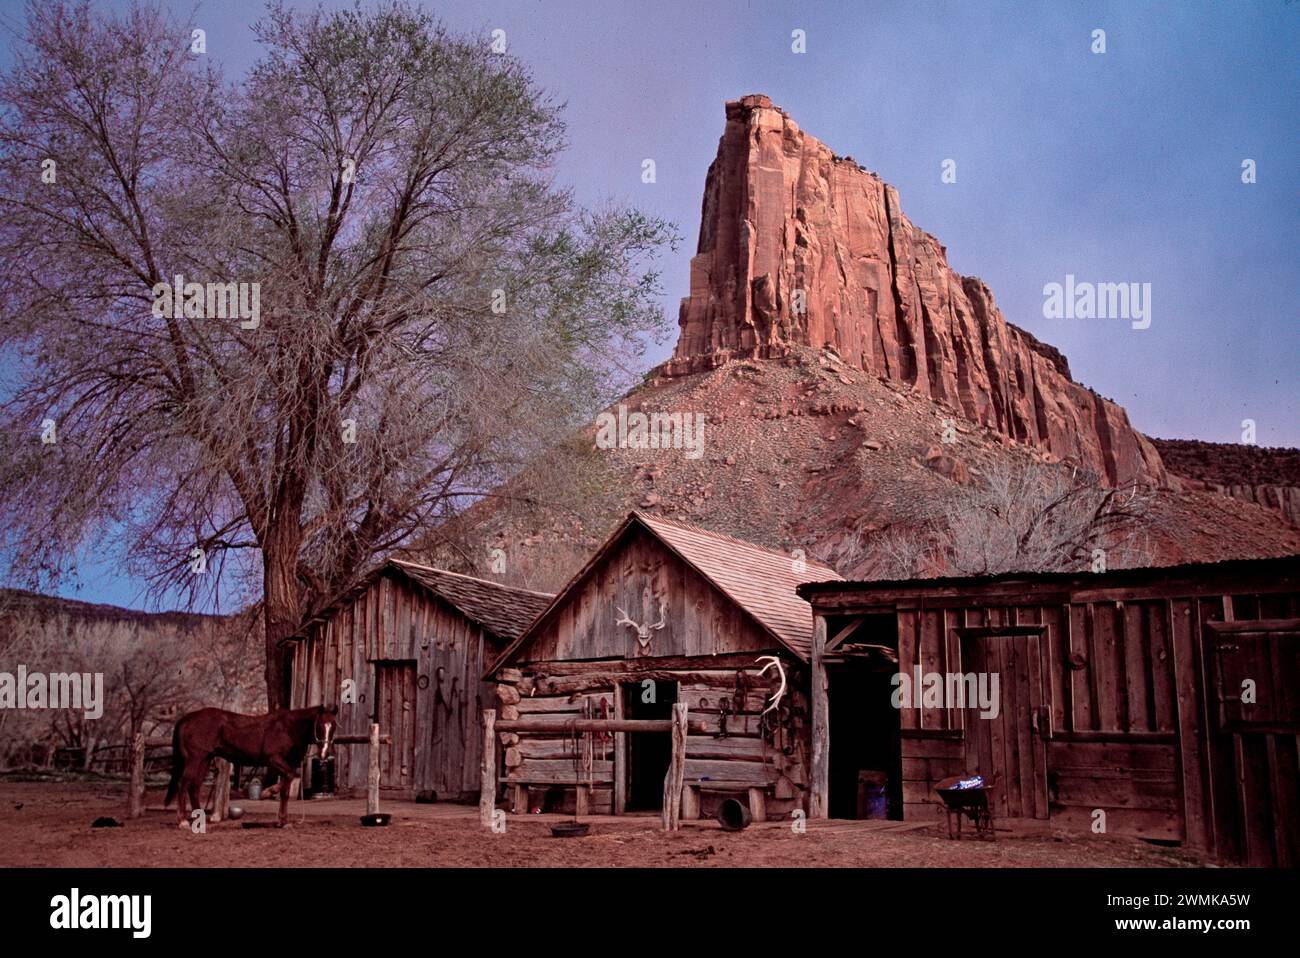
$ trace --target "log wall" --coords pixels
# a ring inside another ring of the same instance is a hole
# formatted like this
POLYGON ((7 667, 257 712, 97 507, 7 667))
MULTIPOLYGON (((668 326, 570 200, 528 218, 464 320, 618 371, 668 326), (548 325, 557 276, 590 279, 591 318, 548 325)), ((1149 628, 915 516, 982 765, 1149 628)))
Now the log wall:
POLYGON ((521 814, 538 807, 569 813, 622 814, 626 809, 626 733, 570 733, 564 725, 574 718, 629 718, 623 698, 648 680, 677 683, 677 702, 686 705, 691 723, 702 723, 704 731, 692 730, 686 738, 684 819, 712 815, 723 798, 739 797, 767 817, 785 817, 802 803, 807 784, 807 718, 806 671, 792 656, 784 658, 788 687, 777 722, 764 725, 760 717, 776 685, 772 674, 760 675, 752 655, 725 656, 732 668, 721 668, 717 657, 642 659, 624 662, 538 663, 498 672, 499 719, 552 722, 553 733, 498 733, 503 755, 506 808, 521 814))

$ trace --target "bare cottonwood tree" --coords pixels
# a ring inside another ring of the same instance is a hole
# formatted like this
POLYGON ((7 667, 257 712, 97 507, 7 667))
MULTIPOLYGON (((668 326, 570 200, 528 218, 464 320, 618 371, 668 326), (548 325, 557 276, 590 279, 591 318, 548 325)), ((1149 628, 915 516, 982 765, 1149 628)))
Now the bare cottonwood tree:
POLYGON ((1080 469, 1048 464, 1024 464, 998 460, 968 486, 954 487, 950 495, 935 507, 929 519, 905 529, 890 529, 862 540, 856 558, 849 561, 857 574, 872 578, 909 578, 942 575, 992 575, 1009 572, 1084 571, 1099 559, 1107 568, 1149 563, 1146 539, 1152 527, 1151 492, 1138 486, 1108 487, 1080 469))
POLYGON ((494 52, 486 38, 457 36, 400 2, 371 11, 292 13, 274 2, 256 29, 264 54, 246 79, 229 85, 191 44, 191 27, 144 5, 115 16, 56 1, 30 6, 22 48, 0 86, 0 341, 13 376, 0 439, 3 542, 28 584, 47 585, 89 541, 121 535, 131 563, 160 595, 181 587, 195 600, 234 591, 263 601, 268 702, 285 704, 285 640, 375 561, 493 488, 624 384, 627 358, 663 329, 656 276, 643 263, 675 235, 667 223, 615 206, 587 212, 552 183, 552 163, 565 142, 560 110, 514 57, 494 52), (181 297, 165 302, 179 276, 181 297))

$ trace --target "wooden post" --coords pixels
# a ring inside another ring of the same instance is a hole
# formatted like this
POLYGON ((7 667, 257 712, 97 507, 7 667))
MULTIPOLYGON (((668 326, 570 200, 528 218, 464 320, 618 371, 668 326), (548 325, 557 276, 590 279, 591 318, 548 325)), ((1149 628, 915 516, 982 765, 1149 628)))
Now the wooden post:
POLYGON ((371 815, 379 814, 379 802, 381 771, 380 762, 380 725, 372 722, 370 726, 368 781, 366 814, 371 815))
POLYGON ((212 807, 212 813, 210 819, 214 823, 226 820, 229 816, 229 811, 232 767, 230 762, 224 759, 218 758, 215 763, 214 774, 214 781, 210 803, 212 807))
MULTIPOLYGON (((613 780, 612 813, 616 815, 625 815, 627 803, 627 734, 623 732, 614 732, 613 780)), ((624 690, 621 682, 614 685, 614 717, 621 719, 625 718, 624 690)))
POLYGON ((682 820, 688 821, 699 820, 701 811, 701 800, 700 791, 698 786, 687 785, 683 787, 681 815, 682 820))
POLYGON ((680 829, 680 816, 684 778, 685 751, 687 734, 687 704, 677 702, 673 707, 673 716, 671 733, 672 743, 672 754, 669 770, 665 779, 662 821, 664 830, 676 831, 680 829))
POLYGON ((486 828, 492 828, 495 809, 495 799, 497 782, 496 741, 495 723, 496 719, 496 709, 484 709, 482 715, 482 723, 484 736, 480 768, 481 778, 479 808, 481 825, 486 828))
POLYGON ((826 618, 822 615, 815 615, 811 663, 811 751, 809 819, 828 819, 829 801, 829 716, 828 683, 824 658, 826 653, 827 633, 826 618))
POLYGON ((144 777, 145 737, 142 732, 136 732, 132 739, 129 782, 128 787, 128 801, 127 818, 134 819, 141 817, 144 811, 145 786, 144 777))
POLYGON ((752 787, 748 789, 748 803, 751 815, 751 819, 754 823, 767 821, 765 794, 764 789, 760 787, 752 787))

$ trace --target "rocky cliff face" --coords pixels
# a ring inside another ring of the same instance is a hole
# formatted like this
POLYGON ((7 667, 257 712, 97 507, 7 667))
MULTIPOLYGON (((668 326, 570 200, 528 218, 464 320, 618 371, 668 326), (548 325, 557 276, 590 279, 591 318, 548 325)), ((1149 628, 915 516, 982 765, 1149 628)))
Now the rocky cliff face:
POLYGON ((1291 525, 1300 528, 1300 450, 1187 440, 1151 439, 1168 469, 1177 476, 1185 488, 1202 489, 1261 505, 1281 513, 1291 525))
POLYGON ((672 376, 702 371, 738 357, 771 358, 785 354, 791 346, 832 347, 847 363, 885 379, 907 384, 919 395, 945 403, 970 420, 1092 470, 1111 483, 1168 480, 1158 452, 1130 424, 1123 409, 1072 380, 1065 357, 1004 319, 982 281, 954 273, 938 240, 912 224, 901 211, 897 191, 847 157, 838 157, 762 95, 727 103, 725 129, 707 178, 698 251, 691 264, 690 295, 681 303, 679 342, 663 373, 672 376))

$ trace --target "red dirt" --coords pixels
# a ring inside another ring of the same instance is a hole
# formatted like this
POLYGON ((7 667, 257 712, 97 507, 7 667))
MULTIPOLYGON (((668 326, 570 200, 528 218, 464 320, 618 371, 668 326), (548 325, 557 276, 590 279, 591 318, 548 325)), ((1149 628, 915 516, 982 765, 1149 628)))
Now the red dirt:
MULTIPOLYGON (((922 867, 1186 867, 1207 864, 1186 850, 1155 846, 1139 841, 1086 834, 999 832, 997 842, 949 841, 940 826, 917 831, 880 833, 839 822, 829 829, 816 822, 804 835, 776 822, 737 833, 723 833, 713 822, 689 823, 678 833, 661 833, 657 818, 593 819, 592 835, 578 839, 552 839, 548 826, 560 816, 508 817, 506 834, 494 835, 479 828, 477 807, 390 802, 383 807, 395 817, 387 828, 362 828, 358 821, 364 803, 354 800, 291 802, 289 828, 244 829, 239 821, 211 825, 205 835, 177 829, 174 809, 161 809, 161 792, 150 791, 147 816, 118 828, 90 828, 97 816, 123 817, 124 790, 107 785, 0 782, 0 866, 122 867, 155 866, 205 867, 362 866, 403 867, 563 866, 922 867)), ((245 821, 274 822, 276 802, 246 802, 245 821)))

